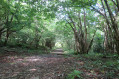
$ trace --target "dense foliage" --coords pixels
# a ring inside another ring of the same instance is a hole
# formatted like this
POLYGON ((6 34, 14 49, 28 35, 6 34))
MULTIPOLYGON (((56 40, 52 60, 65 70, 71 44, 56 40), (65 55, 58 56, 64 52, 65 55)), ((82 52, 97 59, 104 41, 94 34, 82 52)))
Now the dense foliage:
POLYGON ((111 53, 117 53, 119 54, 119 18, 119 1, 117 0, 65 0, 45 0, 47 1, 41 0, 1 0, 0 3, 0 46, 7 46, 5 45, 14 46, 20 46, 30 48, 35 48, 37 49, 43 46, 44 47, 52 49, 55 45, 57 43, 62 45, 59 46, 64 48, 63 49, 69 52, 70 51, 80 54, 88 53, 89 51, 93 52, 97 52, 104 53, 104 52, 111 53))

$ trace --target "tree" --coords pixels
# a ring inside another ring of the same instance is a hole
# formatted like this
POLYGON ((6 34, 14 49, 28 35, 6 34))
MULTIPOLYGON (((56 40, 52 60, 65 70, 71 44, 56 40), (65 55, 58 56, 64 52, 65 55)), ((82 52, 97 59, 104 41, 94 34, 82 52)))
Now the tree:
POLYGON ((90 28, 90 25, 87 20, 86 17, 86 13, 84 9, 83 11, 83 17, 81 17, 81 12, 79 12, 78 16, 77 20, 78 18, 78 22, 73 21, 73 20, 69 15, 70 22, 67 21, 68 23, 71 27, 74 32, 75 41, 76 47, 78 53, 88 53, 91 48, 95 34, 96 34, 96 30, 94 33, 94 35, 93 35, 91 40, 89 41, 91 42, 88 42, 89 40, 87 36, 88 36, 88 31, 87 30, 89 26, 90 28))
MULTIPOLYGON (((101 7, 102 6, 101 10, 102 9, 104 13, 101 13, 103 12, 99 9, 96 9, 95 7, 91 5, 92 8, 101 15, 102 15, 105 20, 107 25, 106 24, 106 29, 109 30, 109 33, 111 37, 110 38, 112 37, 113 39, 113 41, 110 41, 114 43, 110 45, 112 45, 111 49, 112 47, 113 49, 115 45, 116 52, 119 53, 119 48, 118 50, 119 46, 119 34, 118 21, 116 17, 118 17, 119 7, 118 3, 119 5, 119 1, 117 0, 116 1, 112 0, 109 1, 105 0, 101 0, 100 3, 101 7)), ((104 35, 107 35, 107 32, 105 32, 106 34, 104 35)))
MULTIPOLYGON (((71 7, 78 8, 76 7, 88 8, 93 10, 103 17, 104 20, 101 21, 105 21, 106 25, 106 27, 104 28, 105 25, 101 26, 105 29, 105 28, 109 31, 107 32, 106 30, 105 33, 106 33, 105 35, 106 37, 109 32, 109 35, 109 36, 111 40, 106 40, 111 43, 111 46, 112 50, 117 50, 113 52, 115 52, 119 53, 119 48, 118 50, 119 46, 119 33, 118 24, 118 20, 117 18, 119 15, 118 16, 119 10, 119 1, 117 0, 107 0, 109 1, 105 0, 69 0, 68 2, 67 0, 65 4, 67 4, 62 6, 67 7, 71 7)), ((107 45, 106 47, 108 47, 107 45)))

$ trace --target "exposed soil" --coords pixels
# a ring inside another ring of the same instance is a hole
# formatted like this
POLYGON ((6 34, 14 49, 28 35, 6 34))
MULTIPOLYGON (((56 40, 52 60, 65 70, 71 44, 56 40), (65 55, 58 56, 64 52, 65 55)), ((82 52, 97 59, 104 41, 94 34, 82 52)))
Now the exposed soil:
MULTIPOLYGON (((59 55, 59 50, 57 51, 53 51, 53 53, 49 54, 36 55, 28 56, 29 55, 24 56, 20 55, 20 56, 15 55, 11 55, 1 56, 0 59, 0 79, 65 79, 67 73, 71 72, 71 71, 77 67, 74 66, 76 66, 74 62, 73 63, 74 58, 72 57, 65 57, 62 55, 59 55)), ((63 52, 64 51, 60 51, 60 54, 63 52)))
MULTIPOLYGON (((114 78, 110 78, 107 76, 105 76, 107 70, 106 69, 102 70, 98 67, 96 67, 96 64, 94 68, 93 64, 91 62, 91 61, 94 62, 94 60, 91 60, 84 57, 77 59, 77 57, 71 56, 67 56, 63 55, 63 51, 60 49, 58 49, 49 54, 35 55, 27 55, 29 54, 23 55, 17 55, 17 53, 13 52, 8 52, 7 55, 0 56, 0 79, 66 79, 67 75, 68 74, 72 72, 73 70, 77 70, 82 72, 84 73, 80 74, 82 76, 81 79, 115 79, 119 79, 118 77, 114 78)), ((118 70, 116 73, 117 74, 119 74, 118 70)), ((76 79, 80 79, 81 78, 74 78, 76 79)))

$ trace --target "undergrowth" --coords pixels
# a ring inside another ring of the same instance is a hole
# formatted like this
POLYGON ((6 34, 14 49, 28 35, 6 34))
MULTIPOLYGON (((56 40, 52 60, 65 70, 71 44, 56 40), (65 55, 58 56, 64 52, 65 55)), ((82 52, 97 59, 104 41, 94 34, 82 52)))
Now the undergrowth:
POLYGON ((71 74, 67 75, 71 77, 68 79, 79 79, 83 78, 84 79, 85 76, 87 76, 88 79, 89 77, 89 76, 93 75, 93 78, 97 78, 110 79, 115 79, 113 78, 118 79, 119 77, 119 56, 116 54, 109 54, 105 56, 104 54, 98 53, 88 53, 90 54, 75 55, 72 57, 76 57, 77 61, 81 61, 85 64, 81 65, 79 63, 79 70, 81 71, 78 71, 83 73, 83 75, 81 75, 77 70, 77 74, 75 71, 70 73, 71 74), (81 78, 74 78, 76 77, 78 76, 76 75, 80 75, 81 78), (86 75, 86 72, 87 73, 91 74, 90 75, 86 75), (97 77, 98 76, 100 77, 97 77))
POLYGON ((18 47, 11 47, 5 46, 7 47, 0 47, 0 55, 3 55, 9 53, 14 54, 15 53, 19 55, 22 54, 20 55, 30 54, 28 55, 32 54, 36 54, 36 55, 40 54, 44 54, 50 52, 49 50, 35 49, 24 48, 18 47))

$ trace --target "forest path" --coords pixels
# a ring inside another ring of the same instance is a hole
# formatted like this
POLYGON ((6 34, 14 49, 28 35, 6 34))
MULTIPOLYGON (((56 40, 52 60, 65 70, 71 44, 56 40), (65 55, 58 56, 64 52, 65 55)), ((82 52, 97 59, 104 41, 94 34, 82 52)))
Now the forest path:
MULTIPOLYGON (((107 72, 103 70, 103 73, 102 70, 99 68, 102 67, 102 64, 94 63, 98 60, 97 56, 95 59, 91 57, 87 57, 82 55, 82 57, 80 54, 80 57, 75 55, 76 56, 68 55, 64 55, 62 49, 57 49, 48 54, 44 54, 36 55, 28 53, 24 55, 22 54, 27 52, 23 52, 23 53, 19 55, 18 53, 20 52, 17 52, 17 54, 12 55, 9 53, 15 53, 13 52, 8 52, 8 55, 6 56, 1 56, 0 59, 0 79, 66 79, 67 75, 72 72, 72 71, 77 70, 83 73, 79 74, 84 78, 82 79, 111 79, 106 77, 108 76, 105 76, 104 71, 105 73, 107 72)), ((119 78, 115 78, 113 79, 117 79, 119 78)), ((118 72, 117 70, 116 74, 118 72)), ((103 58, 102 61, 103 63, 103 58)), ((78 79, 80 78, 75 78, 78 79)))
POLYGON ((62 48, 59 48, 54 50, 50 53, 52 54, 55 54, 64 55, 64 52, 62 48))
POLYGON ((63 54, 63 50, 61 49, 57 49, 48 54, 34 55, 24 55, 26 56, 18 55, 5 56, 1 58, 0 59, 0 79, 65 79, 66 75, 74 69, 76 68, 76 63, 74 62, 74 58, 72 57, 70 57, 62 55, 60 54, 63 54))

